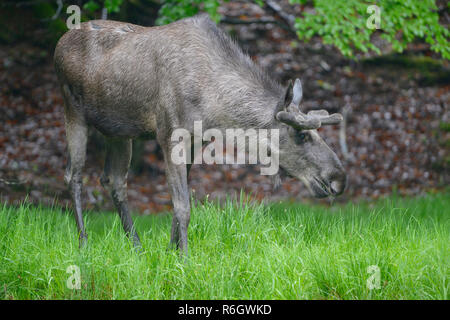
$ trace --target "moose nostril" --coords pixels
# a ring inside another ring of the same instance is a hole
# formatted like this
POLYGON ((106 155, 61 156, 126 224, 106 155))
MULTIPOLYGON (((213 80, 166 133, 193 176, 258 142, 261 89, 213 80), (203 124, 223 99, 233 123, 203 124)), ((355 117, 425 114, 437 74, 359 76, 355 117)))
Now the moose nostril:
POLYGON ((339 193, 340 183, 337 181, 332 181, 330 185, 332 193, 335 194, 339 193))
POLYGON ((330 188, 333 194, 338 195, 342 194, 345 188, 346 184, 346 178, 338 180, 333 180, 330 184, 330 188))

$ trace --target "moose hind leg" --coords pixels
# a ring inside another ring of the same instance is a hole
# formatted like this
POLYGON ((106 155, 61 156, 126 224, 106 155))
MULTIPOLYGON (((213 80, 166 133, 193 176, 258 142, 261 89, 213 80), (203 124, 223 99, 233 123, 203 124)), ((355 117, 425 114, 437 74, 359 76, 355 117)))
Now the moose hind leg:
POLYGON ((87 126, 81 119, 73 118, 70 121, 66 120, 66 133, 68 144, 69 157, 65 175, 65 181, 69 188, 73 200, 76 222, 79 234, 79 244, 80 248, 86 244, 87 240, 87 235, 85 229, 82 213, 82 204, 81 200, 82 186, 82 170, 85 164, 87 136, 87 126))
POLYGON ((106 155, 104 172, 101 178, 101 182, 104 188, 109 191, 120 217, 126 235, 132 239, 135 247, 141 247, 140 239, 137 233, 131 217, 129 211, 127 196, 127 177, 131 159, 132 151, 132 143, 131 139, 122 139, 106 138, 106 155))

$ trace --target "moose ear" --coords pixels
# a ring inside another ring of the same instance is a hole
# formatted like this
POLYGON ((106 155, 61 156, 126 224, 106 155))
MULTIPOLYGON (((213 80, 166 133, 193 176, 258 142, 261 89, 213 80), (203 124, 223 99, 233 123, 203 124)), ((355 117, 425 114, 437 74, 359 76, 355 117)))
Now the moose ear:
POLYGON ((293 87, 292 80, 289 80, 288 83, 288 85, 285 91, 283 103, 284 108, 286 108, 291 104, 293 97, 293 87))
POLYGON ((301 101, 303 93, 302 86, 300 79, 297 78, 295 81, 293 88, 293 97, 292 102, 298 109, 301 101))

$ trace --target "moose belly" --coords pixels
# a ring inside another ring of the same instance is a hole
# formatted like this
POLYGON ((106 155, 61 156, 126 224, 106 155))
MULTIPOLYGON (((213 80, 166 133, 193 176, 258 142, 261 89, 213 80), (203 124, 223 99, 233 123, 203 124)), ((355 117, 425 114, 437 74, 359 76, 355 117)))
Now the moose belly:
POLYGON ((145 136, 153 136, 156 128, 156 122, 153 115, 147 114, 144 116, 135 116, 133 112, 124 113, 110 112, 103 110, 91 110, 86 111, 86 116, 88 123, 94 127, 106 136, 111 137, 134 138, 145 136))

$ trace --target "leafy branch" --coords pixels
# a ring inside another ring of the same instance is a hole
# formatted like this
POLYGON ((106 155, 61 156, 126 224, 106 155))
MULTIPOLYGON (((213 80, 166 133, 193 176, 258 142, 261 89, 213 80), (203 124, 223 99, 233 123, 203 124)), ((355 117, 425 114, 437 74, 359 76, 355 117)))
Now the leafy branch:
MULTIPOLYGON (((430 49, 440 54, 446 59, 450 59, 449 30, 439 22, 439 11, 434 0, 348 0, 344 1, 326 0, 289 0, 292 5, 310 6, 310 10, 304 10, 299 16, 295 16, 284 10, 275 0, 252 0, 276 19, 272 20, 255 20, 254 23, 275 23, 302 40, 307 41, 314 37, 320 37, 325 44, 333 45, 339 49, 344 56, 354 57, 356 52, 366 52, 371 51, 381 54, 380 48, 374 44, 372 37, 375 33, 379 33, 381 38, 390 43, 394 51, 401 52, 411 43, 419 39, 425 40, 430 45, 430 49), (367 20, 371 17, 366 8, 375 4, 381 9, 380 15, 381 21, 380 29, 372 29, 367 26, 367 20)), ((236 24, 247 24, 251 22, 245 20, 240 22, 235 19, 221 18, 217 11, 220 6, 219 0, 165 0, 159 12, 158 24, 166 24, 184 17, 196 15, 200 10, 209 13, 212 19, 217 22, 236 24)))
MULTIPOLYGON (((406 49, 409 44, 419 40, 423 40, 430 45, 430 49, 441 54, 443 58, 450 59, 450 47, 449 42, 450 32, 446 26, 439 21, 440 16, 446 16, 449 6, 439 9, 435 0, 350 0, 343 1, 329 0, 290 0, 290 5, 299 5, 302 9, 300 14, 296 16, 283 8, 276 0, 247 0, 262 7, 272 18, 266 18, 246 20, 227 17, 222 17, 219 12, 220 5, 230 0, 162 0, 158 1, 146 0, 148 2, 156 3, 160 6, 156 23, 160 25, 168 23, 206 11, 216 23, 237 24, 275 24, 287 31, 292 36, 304 41, 308 41, 314 37, 319 37, 323 43, 335 46, 344 55, 348 57, 354 57, 356 53, 361 52, 365 53, 370 51, 381 55, 381 51, 372 37, 377 34, 391 45, 394 51, 401 52, 406 49), (377 5, 380 10, 380 29, 369 28, 367 22, 372 14, 367 10, 370 5, 377 5)), ((102 8, 110 14, 119 12, 124 0, 88 0, 83 7, 87 11, 94 12, 102 8)))

